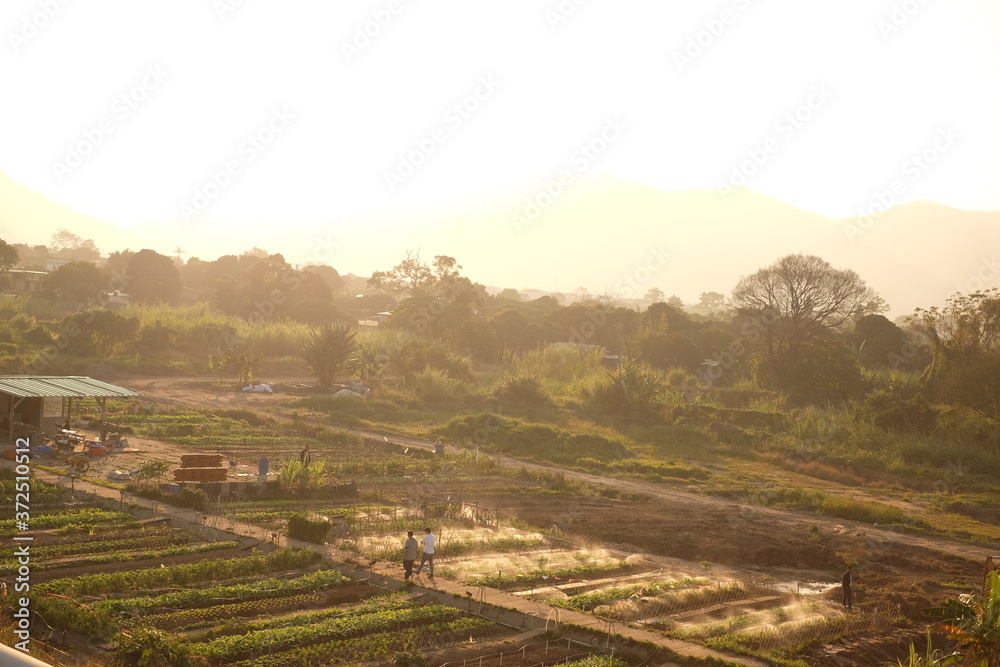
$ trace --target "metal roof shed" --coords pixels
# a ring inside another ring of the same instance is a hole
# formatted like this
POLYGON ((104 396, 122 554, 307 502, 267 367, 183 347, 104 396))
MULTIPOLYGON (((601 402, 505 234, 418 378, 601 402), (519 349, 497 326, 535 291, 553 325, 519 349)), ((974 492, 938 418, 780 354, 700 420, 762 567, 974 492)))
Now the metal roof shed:
POLYGON ((31 408, 32 424, 40 429, 44 420, 62 419, 65 413, 65 420, 69 420, 73 398, 96 398, 101 409, 101 436, 102 442, 106 436, 104 422, 105 406, 107 397, 122 398, 141 396, 141 392, 128 389, 83 376, 0 376, 0 405, 6 403, 8 441, 13 441, 13 433, 16 409, 23 405, 31 408))

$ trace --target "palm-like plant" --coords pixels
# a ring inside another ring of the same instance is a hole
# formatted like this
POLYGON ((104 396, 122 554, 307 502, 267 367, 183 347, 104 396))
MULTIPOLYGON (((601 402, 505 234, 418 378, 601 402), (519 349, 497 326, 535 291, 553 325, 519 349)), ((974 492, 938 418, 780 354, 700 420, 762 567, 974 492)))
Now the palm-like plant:
POLYGON ((389 358, 375 339, 368 339, 359 344, 352 358, 356 373, 359 379, 368 386, 377 386, 381 379, 389 358))
POLYGON ((330 479, 328 462, 324 460, 316 461, 306 465, 296 458, 282 461, 281 470, 277 478, 277 482, 280 487, 299 493, 304 493, 316 490, 330 479))
POLYGON ((302 349, 302 358, 321 386, 326 387, 332 386, 337 376, 347 371, 350 366, 352 355, 357 347, 356 339, 356 333, 349 324, 329 325, 312 333, 310 339, 302 349))
POLYGON ((612 381, 629 412, 641 411, 650 407, 663 389, 662 376, 660 372, 627 357, 622 359, 620 365, 616 371, 610 374, 612 381))
POLYGON ((959 596, 958 600, 948 599, 943 607, 922 610, 925 615, 938 619, 937 624, 941 629, 949 633, 948 638, 959 643, 964 660, 962 664, 977 667, 986 667, 990 665, 1000 665, 1000 572, 994 570, 986 576, 983 593, 972 593, 959 596))

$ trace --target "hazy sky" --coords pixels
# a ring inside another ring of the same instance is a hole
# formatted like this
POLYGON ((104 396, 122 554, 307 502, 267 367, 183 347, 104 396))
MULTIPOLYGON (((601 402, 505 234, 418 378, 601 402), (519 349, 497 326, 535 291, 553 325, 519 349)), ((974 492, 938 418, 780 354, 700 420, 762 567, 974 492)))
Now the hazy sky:
MULTIPOLYGON (((467 0, 382 0, 358 3, 323 0, 4 0, 0 20, 5 42, 0 50, 0 169, 17 183, 69 208, 125 227, 149 223, 175 226, 179 245, 198 255, 200 239, 230 237, 237 252, 253 244, 255 234, 278 228, 290 239, 324 226, 342 237, 340 266, 362 272, 387 266, 350 267, 359 245, 402 239, 421 244, 428 255, 449 251, 431 220, 448 209, 503 207, 498 234, 518 234, 518 215, 527 216, 588 179, 610 177, 670 191, 743 185, 822 216, 845 217, 878 205, 926 199, 965 209, 1000 209, 1000 4, 995 0, 845 0, 817 3, 794 0, 545 0, 484 3, 467 0), (346 230, 369 228, 369 238, 346 230)), ((584 216, 578 231, 593 232, 584 216)))

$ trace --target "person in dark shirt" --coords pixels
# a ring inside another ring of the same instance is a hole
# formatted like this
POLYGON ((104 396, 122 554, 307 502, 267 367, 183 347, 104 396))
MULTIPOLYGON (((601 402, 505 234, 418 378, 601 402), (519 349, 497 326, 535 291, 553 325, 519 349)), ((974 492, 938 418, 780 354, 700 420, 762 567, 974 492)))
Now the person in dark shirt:
POLYGON ((843 606, 849 609, 853 608, 853 587, 855 580, 855 575, 853 566, 849 566, 842 576, 843 606))
POLYGON ((404 545, 402 562, 405 573, 404 580, 410 580, 413 574, 413 569, 414 563, 418 554, 418 543, 414 536, 413 530, 407 532, 407 538, 404 545))

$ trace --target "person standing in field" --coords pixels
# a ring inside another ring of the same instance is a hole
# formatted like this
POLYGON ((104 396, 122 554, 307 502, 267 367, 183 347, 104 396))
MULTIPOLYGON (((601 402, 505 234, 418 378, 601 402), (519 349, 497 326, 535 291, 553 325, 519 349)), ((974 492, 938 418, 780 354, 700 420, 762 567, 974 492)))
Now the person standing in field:
POLYGON ((303 466, 309 466, 311 462, 311 453, 308 443, 300 453, 300 461, 303 466))
POLYGON ((418 552, 418 543, 414 536, 413 530, 407 532, 407 538, 404 544, 402 560, 405 573, 404 580, 410 580, 413 574, 413 568, 418 552))
POLYGON ((420 543, 423 547, 423 551, 420 562, 415 572, 419 574, 426 562, 428 566, 429 575, 432 580, 434 577, 434 561, 435 545, 436 537, 432 534, 430 527, 425 528, 425 535, 421 538, 420 543))
POLYGON ((849 565, 842 576, 843 604, 844 607, 849 609, 853 608, 853 585, 855 580, 854 567, 849 565))

